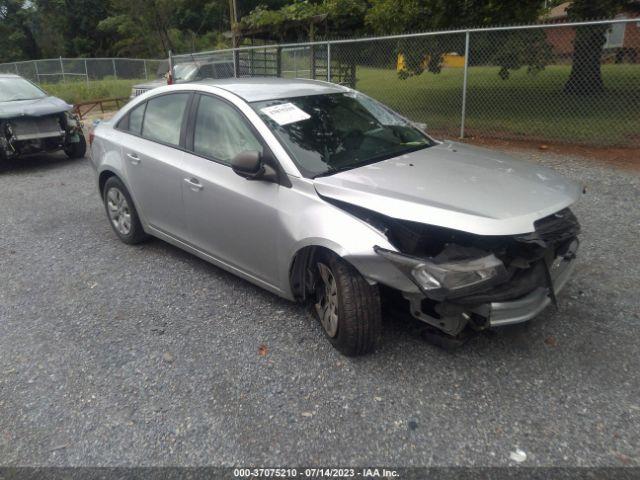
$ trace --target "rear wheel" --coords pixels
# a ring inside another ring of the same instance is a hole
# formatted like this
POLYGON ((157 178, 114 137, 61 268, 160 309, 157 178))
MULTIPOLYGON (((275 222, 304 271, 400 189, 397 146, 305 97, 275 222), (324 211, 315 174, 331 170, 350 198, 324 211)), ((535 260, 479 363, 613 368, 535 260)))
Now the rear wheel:
POLYGON ((84 157, 87 149, 86 140, 83 133, 79 133, 79 141, 75 143, 69 143, 64 146, 64 151, 67 156, 71 159, 78 159, 84 157))
POLYGON ((374 350, 379 341, 381 330, 381 313, 379 288, 369 284, 356 269, 335 255, 327 254, 320 259, 317 264, 316 301, 315 308, 316 314, 329 340, 335 348, 345 355, 350 356, 362 355, 374 350))
POLYGON ((114 231, 123 242, 129 244, 136 244, 145 240, 149 237, 144 231, 131 198, 124 184, 117 177, 113 176, 106 181, 104 189, 103 198, 107 215, 114 231))

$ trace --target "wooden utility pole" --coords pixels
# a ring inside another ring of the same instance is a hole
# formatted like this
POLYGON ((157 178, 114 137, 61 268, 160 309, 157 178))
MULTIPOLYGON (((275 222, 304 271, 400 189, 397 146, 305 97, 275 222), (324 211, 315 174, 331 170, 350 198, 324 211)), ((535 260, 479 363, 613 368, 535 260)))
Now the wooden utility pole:
MULTIPOLYGON (((237 0, 229 0, 230 19, 230 23, 232 36, 232 48, 236 49, 239 45, 239 44, 236 32, 236 26, 238 21, 237 0)), ((233 50, 234 77, 238 77, 239 67, 239 55, 237 50, 233 50)))
POLYGON ((229 0, 230 18, 230 24, 232 33, 233 43, 233 48, 237 47, 236 42, 236 35, 235 28, 238 21, 237 14, 237 0, 229 0))

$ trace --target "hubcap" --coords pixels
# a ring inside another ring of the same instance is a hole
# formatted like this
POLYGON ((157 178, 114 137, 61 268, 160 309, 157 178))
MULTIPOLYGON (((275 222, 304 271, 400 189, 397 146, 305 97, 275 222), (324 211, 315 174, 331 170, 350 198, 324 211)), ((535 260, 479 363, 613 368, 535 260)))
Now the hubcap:
POLYGON ((317 286, 317 297, 316 310, 321 323, 327 334, 332 338, 336 336, 338 331, 338 305, 337 284, 331 270, 325 264, 318 263, 319 272, 323 283, 317 286))
POLYGON ((131 230, 131 214, 129 206, 125 196, 119 189, 114 187, 109 190, 107 194, 107 208, 110 219, 116 231, 123 235, 128 235, 131 230))

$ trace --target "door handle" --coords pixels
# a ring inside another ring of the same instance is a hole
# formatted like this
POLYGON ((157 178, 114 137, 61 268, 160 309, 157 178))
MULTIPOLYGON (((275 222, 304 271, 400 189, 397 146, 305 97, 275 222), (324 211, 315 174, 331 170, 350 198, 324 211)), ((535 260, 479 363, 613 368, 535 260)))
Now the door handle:
POLYGON ((201 184, 200 183, 198 179, 194 178, 185 178, 184 180, 190 187, 192 191, 199 191, 203 189, 203 185, 201 184))
POLYGON ((132 153, 127 153, 126 155, 130 160, 133 165, 137 165, 139 164, 141 160, 140 159, 136 154, 132 153))

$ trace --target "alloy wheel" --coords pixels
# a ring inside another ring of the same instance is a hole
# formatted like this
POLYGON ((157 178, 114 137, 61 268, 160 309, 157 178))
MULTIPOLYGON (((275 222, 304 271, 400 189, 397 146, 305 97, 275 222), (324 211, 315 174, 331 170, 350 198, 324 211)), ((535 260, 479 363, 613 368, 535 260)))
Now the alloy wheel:
POLYGON ((127 236, 131 231, 131 212, 126 198, 122 192, 117 188, 113 187, 107 192, 107 208, 111 222, 116 230, 121 234, 127 236))
POLYGON ((318 262, 318 267, 322 283, 317 286, 317 296, 316 311, 322 325, 329 337, 333 338, 337 335, 339 322, 338 311, 338 303, 337 284, 334 276, 329 267, 324 264, 318 262))

